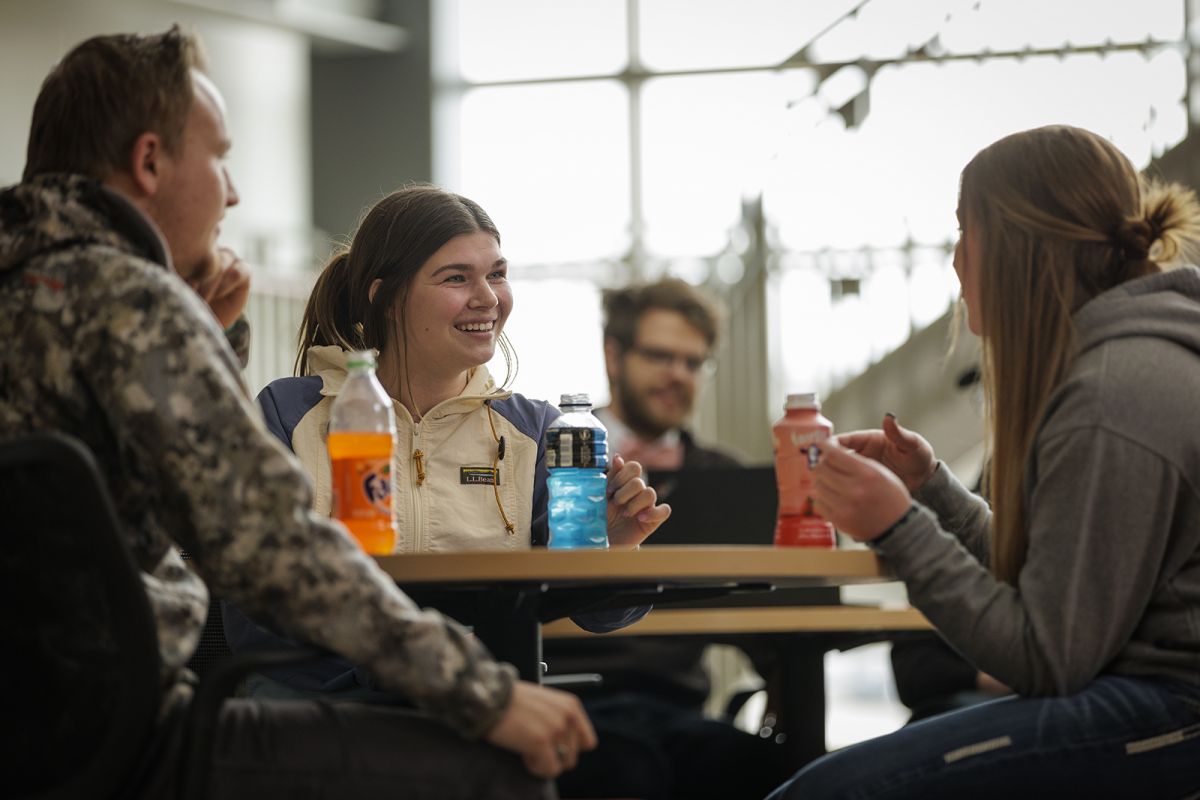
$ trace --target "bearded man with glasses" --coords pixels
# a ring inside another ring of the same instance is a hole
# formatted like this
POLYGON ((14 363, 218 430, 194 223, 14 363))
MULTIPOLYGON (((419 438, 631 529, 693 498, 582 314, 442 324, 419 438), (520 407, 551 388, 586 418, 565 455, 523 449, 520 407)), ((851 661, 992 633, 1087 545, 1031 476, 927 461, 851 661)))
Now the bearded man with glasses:
MULTIPOLYGON (((677 637, 630 636, 545 641, 544 652, 553 672, 598 672, 604 677, 601 686, 578 690, 592 719, 603 719, 608 754, 623 748, 629 753, 621 763, 605 764, 602 756, 580 761, 578 768, 559 779, 563 796, 603 796, 609 772, 629 764, 660 764, 660 770, 643 782, 660 786, 654 797, 694 800, 756 800, 772 789, 771 776, 789 772, 782 748, 772 740, 745 733, 727 721, 704 718, 703 709, 711 684, 702 663, 705 642, 677 637)), ((740 466, 738 461, 727 453, 697 445, 686 425, 704 381, 714 370, 713 352, 720 322, 717 304, 682 280, 670 278, 605 293, 604 302, 605 357, 611 392, 611 405, 595 411, 608 429, 610 451, 639 461, 650 471, 740 466)))
POLYGON ((718 335, 719 313, 716 304, 698 290, 680 279, 668 278, 655 283, 606 292, 604 300, 605 323, 604 334, 606 367, 610 385, 611 405, 596 412, 609 430, 610 448, 628 458, 639 460, 647 469, 678 469, 682 467, 738 466, 737 460, 722 452, 699 446, 685 426, 704 381, 716 368, 712 353, 718 335))

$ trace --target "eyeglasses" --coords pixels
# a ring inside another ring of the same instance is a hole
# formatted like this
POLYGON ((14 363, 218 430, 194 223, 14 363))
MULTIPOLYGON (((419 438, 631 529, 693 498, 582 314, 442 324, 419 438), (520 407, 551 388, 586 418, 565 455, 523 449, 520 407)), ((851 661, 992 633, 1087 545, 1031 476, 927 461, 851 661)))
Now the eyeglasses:
POLYGON ((716 360, 710 356, 699 357, 687 355, 668 350, 653 347, 634 345, 627 349, 638 355, 652 366, 664 370, 671 369, 676 362, 681 363, 689 374, 694 375, 704 374, 709 375, 716 370, 716 360))

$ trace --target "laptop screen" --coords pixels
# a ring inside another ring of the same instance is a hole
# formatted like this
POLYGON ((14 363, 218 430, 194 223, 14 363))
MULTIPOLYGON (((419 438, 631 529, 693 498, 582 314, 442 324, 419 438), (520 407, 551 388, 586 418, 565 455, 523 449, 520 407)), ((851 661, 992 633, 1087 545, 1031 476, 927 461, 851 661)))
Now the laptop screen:
POLYGON ((671 471, 653 470, 648 473, 648 482, 658 493, 660 502, 668 503, 672 508, 672 515, 645 543, 657 545, 758 544, 770 545, 773 541, 777 501, 777 491, 773 466, 756 467, 687 468, 671 471))

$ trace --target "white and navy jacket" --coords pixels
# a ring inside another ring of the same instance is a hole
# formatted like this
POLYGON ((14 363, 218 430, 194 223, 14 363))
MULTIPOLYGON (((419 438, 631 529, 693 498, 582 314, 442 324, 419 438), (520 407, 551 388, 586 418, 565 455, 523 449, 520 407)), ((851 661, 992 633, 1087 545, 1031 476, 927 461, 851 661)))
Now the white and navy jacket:
MULTIPOLYGON (((396 552, 522 549, 548 541, 544 431, 561 414, 554 405, 497 389, 486 367, 477 367, 461 394, 433 406, 417 423, 402 403, 394 402, 397 431, 392 461, 393 509, 398 534, 396 552), (507 533, 488 474, 497 463, 500 501, 515 533, 507 533), (419 481, 415 454, 420 451, 425 480, 419 481), (504 441, 504 459, 497 459, 500 438, 504 441)), ((313 375, 272 381, 258 396, 269 430, 294 451, 314 485, 314 512, 328 516, 331 506, 331 468, 326 444, 331 407, 347 375, 347 353, 337 346, 320 346, 307 351, 313 375)), ((329 659, 300 668, 272 671, 269 676, 298 690, 335 691, 371 686, 369 679, 342 659, 329 659)), ((234 651, 279 644, 279 639, 226 603, 224 618, 226 638, 234 651)), ((646 615, 648 606, 576 615, 574 621, 589 631, 606 632, 624 627, 646 615)))
MULTIPOLYGON (((393 401, 397 428, 392 461, 393 511, 398 535, 396 553, 442 551, 522 549, 547 543, 547 505, 544 431, 561 413, 551 404, 497 389, 486 367, 477 368, 461 394, 430 408, 417 423, 400 401, 393 401), (489 474, 494 462, 498 467, 500 504, 515 527, 513 535, 506 531, 489 474), (425 479, 418 482, 415 454, 421 452, 425 479), (499 439, 504 439, 504 458, 497 461, 499 439)), ((347 376, 345 352, 337 346, 312 347, 308 354, 312 376, 274 380, 258 396, 269 429, 296 453, 314 484, 314 511, 328 516, 331 506, 331 469, 326 443, 331 407, 347 376)))

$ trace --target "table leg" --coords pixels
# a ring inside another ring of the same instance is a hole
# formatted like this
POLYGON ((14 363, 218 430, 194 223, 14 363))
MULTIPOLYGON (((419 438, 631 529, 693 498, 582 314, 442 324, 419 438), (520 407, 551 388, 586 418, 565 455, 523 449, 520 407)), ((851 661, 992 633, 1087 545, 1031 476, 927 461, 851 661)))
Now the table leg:
POLYGON ((473 630, 475 634, 497 660, 514 664, 523 680, 541 683, 542 644, 541 627, 537 617, 537 600, 541 593, 498 591, 488 596, 487 604, 477 609, 473 622, 473 630))
POLYGON ((826 719, 826 702, 824 680, 824 657, 827 644, 820 636, 784 636, 779 644, 780 663, 773 683, 777 699, 772 703, 776 716, 776 731, 785 735, 784 744, 789 762, 795 769, 826 753, 825 725, 826 719))

